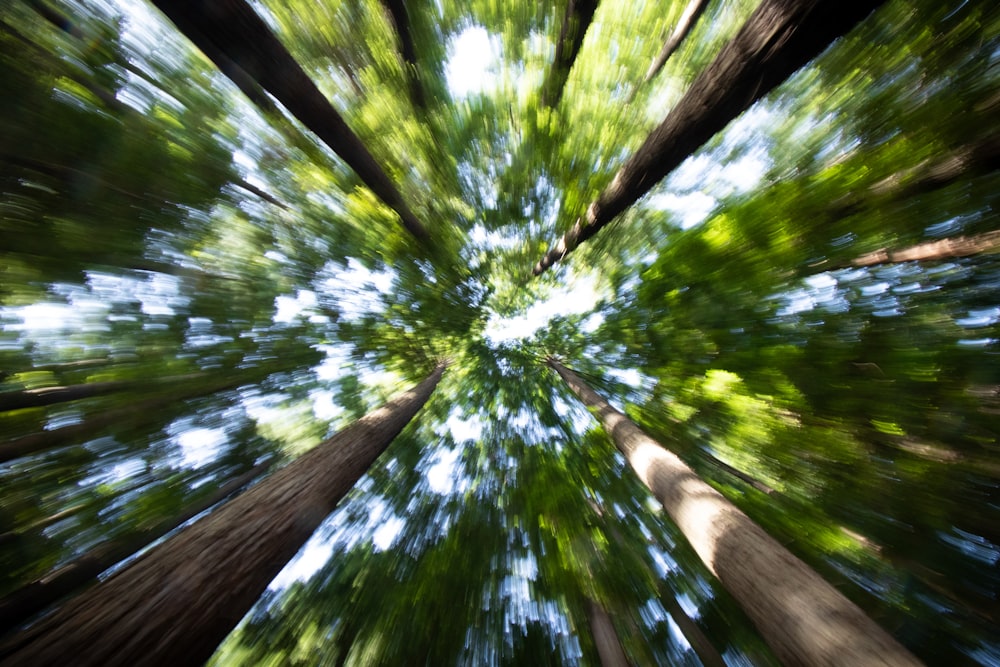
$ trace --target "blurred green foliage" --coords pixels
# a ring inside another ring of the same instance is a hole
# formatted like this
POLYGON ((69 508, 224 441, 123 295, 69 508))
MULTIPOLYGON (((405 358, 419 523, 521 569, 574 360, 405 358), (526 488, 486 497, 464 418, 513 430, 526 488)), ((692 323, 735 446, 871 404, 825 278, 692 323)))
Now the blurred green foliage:
POLYGON ((384 3, 266 2, 254 6, 386 170, 435 240, 435 251, 418 257, 391 213, 331 152, 278 107, 259 109, 145 3, 26 1, 5 4, 0 13, 0 389, 8 394, 129 380, 128 390, 0 414, 0 444, 43 441, 30 454, 0 463, 0 597, 90 550, 168 519, 263 462, 281 465, 424 376, 442 356, 454 362, 429 402, 218 651, 212 664, 599 664, 587 605, 607 610, 627 656, 636 664, 700 664, 720 655, 728 664, 774 664, 770 651, 543 359, 556 354, 929 664, 997 663, 1000 580, 998 256, 995 252, 856 266, 870 252, 996 231, 999 12, 992 2, 891 2, 751 109, 556 270, 529 281, 530 265, 575 220, 751 12, 755 3, 713 3, 656 80, 641 80, 686 3, 601 2, 556 109, 540 101, 567 2, 406 2, 417 65, 406 63, 384 3), (486 33, 492 72, 459 91, 452 72, 460 36, 486 33), (518 320, 528 321, 527 334, 503 333, 518 320), (592 284, 592 295, 562 287, 592 284), (415 79, 427 104, 414 103, 415 79))

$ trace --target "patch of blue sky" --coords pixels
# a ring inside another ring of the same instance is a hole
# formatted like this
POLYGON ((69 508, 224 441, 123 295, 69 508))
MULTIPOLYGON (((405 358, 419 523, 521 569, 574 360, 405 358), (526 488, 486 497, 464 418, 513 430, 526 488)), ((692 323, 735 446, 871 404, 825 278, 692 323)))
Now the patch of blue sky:
POLYGON ((602 297, 595 279, 590 275, 571 274, 566 284, 554 290, 544 300, 533 303, 522 316, 502 318, 493 313, 489 319, 484 331, 486 338, 494 345, 528 339, 540 329, 546 325, 551 318, 558 316, 579 315, 593 310, 602 297))

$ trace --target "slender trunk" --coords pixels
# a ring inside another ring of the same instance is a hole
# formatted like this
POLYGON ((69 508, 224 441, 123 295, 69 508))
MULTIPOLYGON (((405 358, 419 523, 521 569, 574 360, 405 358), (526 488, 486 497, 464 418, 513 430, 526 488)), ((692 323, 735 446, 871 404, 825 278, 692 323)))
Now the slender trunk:
POLYGON ((704 667, 726 667, 725 661, 721 655, 699 626, 689 617, 677 600, 672 590, 659 598, 677 626, 696 654, 704 667))
POLYGON ((724 472, 742 481, 762 493, 769 495, 776 493, 775 489, 751 476, 739 470, 706 452, 701 452, 700 455, 712 465, 724 472))
POLYGON ((73 592, 95 582, 100 574, 192 518, 215 505, 248 484, 265 471, 269 464, 264 463, 225 484, 207 497, 188 506, 179 515, 166 519, 151 527, 100 545, 8 595, 0 600, 0 635, 28 621, 32 616, 73 592))
POLYGON ((238 84, 244 75, 281 102, 299 121, 313 132, 348 164, 374 193, 400 216, 403 226, 419 241, 429 241, 428 233, 407 206, 397 188, 372 155, 264 22, 244 0, 219 0, 209 3, 198 0, 154 0, 154 4, 200 49, 228 76, 238 84), (238 78, 233 78, 232 72, 239 72, 238 78))
POLYGON ((651 81, 660 71, 671 56, 678 48, 694 27, 707 5, 709 0, 690 0, 673 31, 665 43, 661 51, 650 66, 644 78, 644 83, 651 81))
MULTIPOLYGON (((166 396, 158 396, 145 400, 131 403, 126 407, 96 412, 88 416, 81 422, 50 430, 40 431, 0 443, 0 463, 57 447, 73 444, 90 435, 116 424, 139 425, 154 422, 161 418, 159 409, 185 399, 204 396, 255 382, 272 373, 295 367, 296 363, 285 363, 262 369, 216 378, 214 382, 205 382, 185 390, 175 390, 166 396)), ((93 386, 84 384, 75 387, 93 386)))
POLYGON ((273 196, 265 191, 244 180, 234 181, 234 185, 251 193, 271 204, 285 210, 289 210, 289 207, 273 196))
POLYGON ((534 267, 533 272, 537 276, 593 235, 646 193, 684 160, 741 113, 821 52, 835 39, 844 34, 884 0, 852 0, 844 3, 831 0, 763 0, 740 31, 698 77, 681 100, 638 150, 620 169, 612 181, 589 207, 586 213, 534 267))
POLYGON ((410 27, 410 23, 404 0, 380 0, 398 37, 400 45, 400 51, 404 64, 405 73, 409 82, 411 98, 414 106, 419 109, 427 109, 427 100, 420 81, 415 45, 410 27))
POLYGON ((569 0, 556 47, 553 63, 544 81, 542 89, 542 104, 553 109, 558 105, 574 62, 582 45, 587 29, 592 21, 598 5, 598 0, 569 0))
POLYGON ((577 397, 593 412, 643 482, 648 486, 706 565, 744 609, 780 660, 789 665, 919 665, 917 659, 863 613, 860 609, 760 528, 757 524, 701 479, 673 453, 669 452, 584 383, 577 375, 550 358, 547 363, 560 375, 577 397))
MULTIPOLYGON (((847 264, 851 267, 866 267, 889 263, 898 263, 914 261, 939 261, 1000 251, 1000 231, 992 231, 976 235, 956 237, 921 243, 905 248, 895 250, 883 249, 871 252, 856 258, 847 264)), ((840 266, 823 269, 840 268, 847 268, 840 266)))
POLYGON ((620 640, 610 617, 605 609, 597 602, 589 598, 586 601, 588 620, 602 667, 629 667, 629 662, 623 650, 620 640))
POLYGON ((70 655, 75 666, 189 665, 202 664, 258 598, 268 584, 423 405, 442 377, 446 364, 442 362, 423 382, 367 415, 278 472, 157 546, 115 575, 87 591, 0 647, 5 666, 63 666, 70 655))
POLYGON ((152 379, 107 381, 65 386, 57 386, 0 393, 0 412, 36 407, 43 407, 60 403, 95 397, 126 390, 138 390, 155 386, 165 385, 203 378, 207 374, 199 372, 180 376, 170 376, 152 379))

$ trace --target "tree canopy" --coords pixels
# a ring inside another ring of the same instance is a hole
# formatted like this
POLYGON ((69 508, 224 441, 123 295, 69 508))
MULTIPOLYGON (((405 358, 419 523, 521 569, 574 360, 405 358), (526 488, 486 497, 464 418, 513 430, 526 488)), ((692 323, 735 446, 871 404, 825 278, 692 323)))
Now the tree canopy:
POLYGON ((335 509, 298 532, 313 535, 216 650, 211 665, 607 665, 611 649, 633 665, 779 664, 773 642, 713 572, 553 366, 572 371, 919 659, 931 665, 1000 663, 1000 219, 1000 94, 1000 11, 994 2, 764 0, 749 2, 317 0, 206 3, 135 0, 16 0, 0 8, 0 663, 12 637, 183 524, 219 515, 219 500, 265 481, 433 372, 437 389, 335 509))

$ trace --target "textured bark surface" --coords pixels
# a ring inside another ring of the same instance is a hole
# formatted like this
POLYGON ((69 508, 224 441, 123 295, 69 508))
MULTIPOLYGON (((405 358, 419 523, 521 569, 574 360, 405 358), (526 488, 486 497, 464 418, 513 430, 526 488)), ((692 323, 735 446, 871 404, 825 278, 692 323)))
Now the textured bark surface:
POLYGON ((581 47, 587 30, 592 21, 598 5, 598 0, 570 0, 565 13, 557 43, 553 63, 543 83, 542 92, 542 105, 553 108, 559 105, 570 71, 581 47))
POLYGON ((420 384, 372 412, 273 475, 148 552, 120 572, 77 597, 54 613, 0 647, 4 665, 31 667, 81 666, 110 667, 201 665, 259 597, 269 583, 431 395, 445 369, 444 363, 420 384))
POLYGON ((586 213, 534 267, 533 274, 538 275, 592 236, 646 193, 691 154, 751 105, 820 53, 835 39, 848 31, 883 1, 879 0, 835 2, 831 0, 763 0, 738 33, 698 77, 677 105, 617 173, 612 182, 589 207, 586 213))
POLYGON ((673 31, 664 44, 663 48, 651 65, 644 78, 644 83, 651 81, 660 71, 668 60, 678 48, 696 24, 708 3, 708 0, 690 0, 673 31))
POLYGON ((627 659, 612 621, 606 610, 598 603, 588 598, 587 603, 588 620, 602 667, 629 667, 630 663, 627 659))
POLYGON ((595 392, 576 375, 552 358, 547 362, 560 375, 579 399, 593 412, 643 482, 648 486, 705 564, 745 610, 775 654, 786 665, 837 665, 897 667, 922 663, 863 613, 860 609, 760 528, 757 524, 701 479, 673 453, 669 452, 595 392))
POLYGON ((0 599, 0 636, 25 623, 34 615, 62 598, 87 585, 96 582, 98 575, 127 558, 182 524, 225 499, 255 479, 267 469, 267 464, 262 464, 224 484, 208 496, 190 505, 180 514, 160 522, 146 529, 100 545, 38 579, 0 599))
POLYGON ((425 241, 429 238, 425 229, 406 205, 400 193, 379 164, 268 27, 244 0, 152 0, 154 4, 208 57, 250 97, 252 88, 247 81, 252 82, 275 97, 301 122, 314 133, 347 163, 376 195, 399 215, 405 228, 418 240, 425 241))

